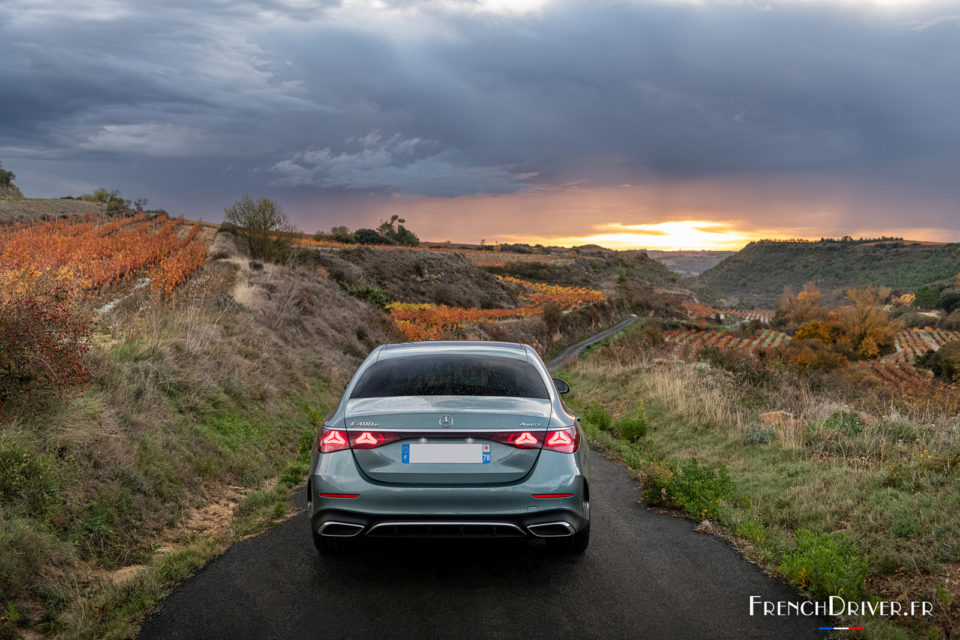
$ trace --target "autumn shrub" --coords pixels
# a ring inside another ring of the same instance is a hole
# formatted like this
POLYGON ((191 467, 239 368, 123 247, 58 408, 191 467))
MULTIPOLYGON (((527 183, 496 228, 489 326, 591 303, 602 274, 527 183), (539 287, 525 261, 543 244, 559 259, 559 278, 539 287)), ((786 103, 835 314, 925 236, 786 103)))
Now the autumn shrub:
POLYGON ((662 346, 665 342, 661 326, 655 322, 646 322, 641 330, 644 341, 651 346, 662 346))
POLYGON ((88 380, 88 370, 86 364, 87 343, 91 330, 90 322, 77 308, 61 302, 33 297, 4 297, 0 294, 0 413, 5 414, 17 408, 34 411, 45 409, 53 398, 69 398, 82 391, 88 380))
POLYGON ((820 304, 821 296, 816 288, 809 284, 795 297, 786 292, 777 313, 777 321, 784 325, 795 329, 794 345, 788 348, 785 361, 801 369, 830 369, 840 367, 845 360, 874 359, 893 351, 895 347, 895 336, 903 327, 902 323, 892 317, 882 304, 889 292, 876 290, 872 287, 846 290, 847 303, 832 311, 827 310, 820 304), (819 342, 843 358, 838 358, 829 354, 815 344, 819 342))
POLYGON ((816 339, 792 340, 783 344, 772 351, 773 357, 778 360, 793 367, 799 371, 832 371, 846 366, 848 362, 844 355, 833 350, 831 346, 816 339))
POLYGON ((550 302, 544 306, 541 318, 550 333, 554 333, 559 330, 563 321, 563 309, 557 304, 553 302, 550 302))

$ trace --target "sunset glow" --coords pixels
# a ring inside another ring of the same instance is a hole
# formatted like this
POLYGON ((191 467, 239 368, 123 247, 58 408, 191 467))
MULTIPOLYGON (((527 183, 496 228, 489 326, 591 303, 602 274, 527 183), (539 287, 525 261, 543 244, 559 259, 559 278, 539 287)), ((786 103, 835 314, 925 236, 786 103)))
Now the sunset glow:
POLYGON ((613 249, 636 249, 643 248, 667 250, 738 250, 751 241, 758 239, 764 235, 735 230, 728 224, 708 221, 686 220, 646 224, 627 225, 618 223, 598 225, 596 234, 574 237, 535 239, 539 243, 569 246, 595 244, 613 249))

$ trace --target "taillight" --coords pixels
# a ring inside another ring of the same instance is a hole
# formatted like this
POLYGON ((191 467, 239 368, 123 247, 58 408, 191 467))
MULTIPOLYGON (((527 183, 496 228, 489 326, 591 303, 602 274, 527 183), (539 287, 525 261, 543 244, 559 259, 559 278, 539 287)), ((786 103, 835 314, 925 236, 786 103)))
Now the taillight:
POLYGON ((544 449, 566 453, 573 453, 578 449, 580 442, 580 435, 577 427, 572 428, 547 432, 544 444, 544 449))
POLYGON ((490 435, 490 439, 500 443, 523 449, 528 449, 541 448, 543 435, 544 434, 527 431, 521 432, 509 432, 495 433, 490 435))
POLYGON ((370 449, 378 447, 400 440, 402 436, 398 433, 370 431, 363 431, 361 432, 352 432, 349 434, 350 446, 355 449, 370 449))
POLYGON ((319 436, 317 442, 317 448, 319 452, 324 453, 333 452, 349 448, 346 431, 324 427, 319 436))

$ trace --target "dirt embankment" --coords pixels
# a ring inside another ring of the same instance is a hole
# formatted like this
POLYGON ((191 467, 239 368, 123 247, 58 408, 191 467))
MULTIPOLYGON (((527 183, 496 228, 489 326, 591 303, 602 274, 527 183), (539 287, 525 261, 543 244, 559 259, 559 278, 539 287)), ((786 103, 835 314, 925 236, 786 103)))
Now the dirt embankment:
POLYGON ((0 223, 11 222, 35 222, 39 220, 72 216, 82 216, 88 213, 97 216, 106 214, 106 204, 78 200, 62 199, 41 199, 6 197, 0 192, 0 223))
POLYGON ((408 302, 426 302, 472 308, 514 308, 518 303, 516 292, 489 273, 477 267, 461 254, 455 253, 402 249, 388 250, 359 247, 350 249, 322 248, 312 249, 306 256, 307 261, 326 270, 332 279, 354 285, 370 285, 384 290, 392 300, 408 302))
POLYGON ((13 183, 5 184, 0 183, 0 198, 23 198, 23 194, 13 183))

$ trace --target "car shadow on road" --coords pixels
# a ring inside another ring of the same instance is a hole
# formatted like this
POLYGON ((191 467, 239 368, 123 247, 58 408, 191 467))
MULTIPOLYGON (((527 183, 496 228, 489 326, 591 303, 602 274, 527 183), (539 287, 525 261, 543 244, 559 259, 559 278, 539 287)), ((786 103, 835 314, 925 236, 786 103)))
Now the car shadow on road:
POLYGON ((506 540, 500 541, 478 540, 363 540, 353 548, 334 554, 320 554, 316 560, 318 587, 328 587, 332 577, 354 586, 361 587, 365 584, 381 584, 386 574, 401 577, 408 586, 438 587, 446 583, 460 587, 467 583, 475 588, 488 587, 493 588, 506 583, 542 583, 569 573, 571 568, 583 564, 586 556, 568 556, 560 555, 547 548, 542 540, 506 540))

